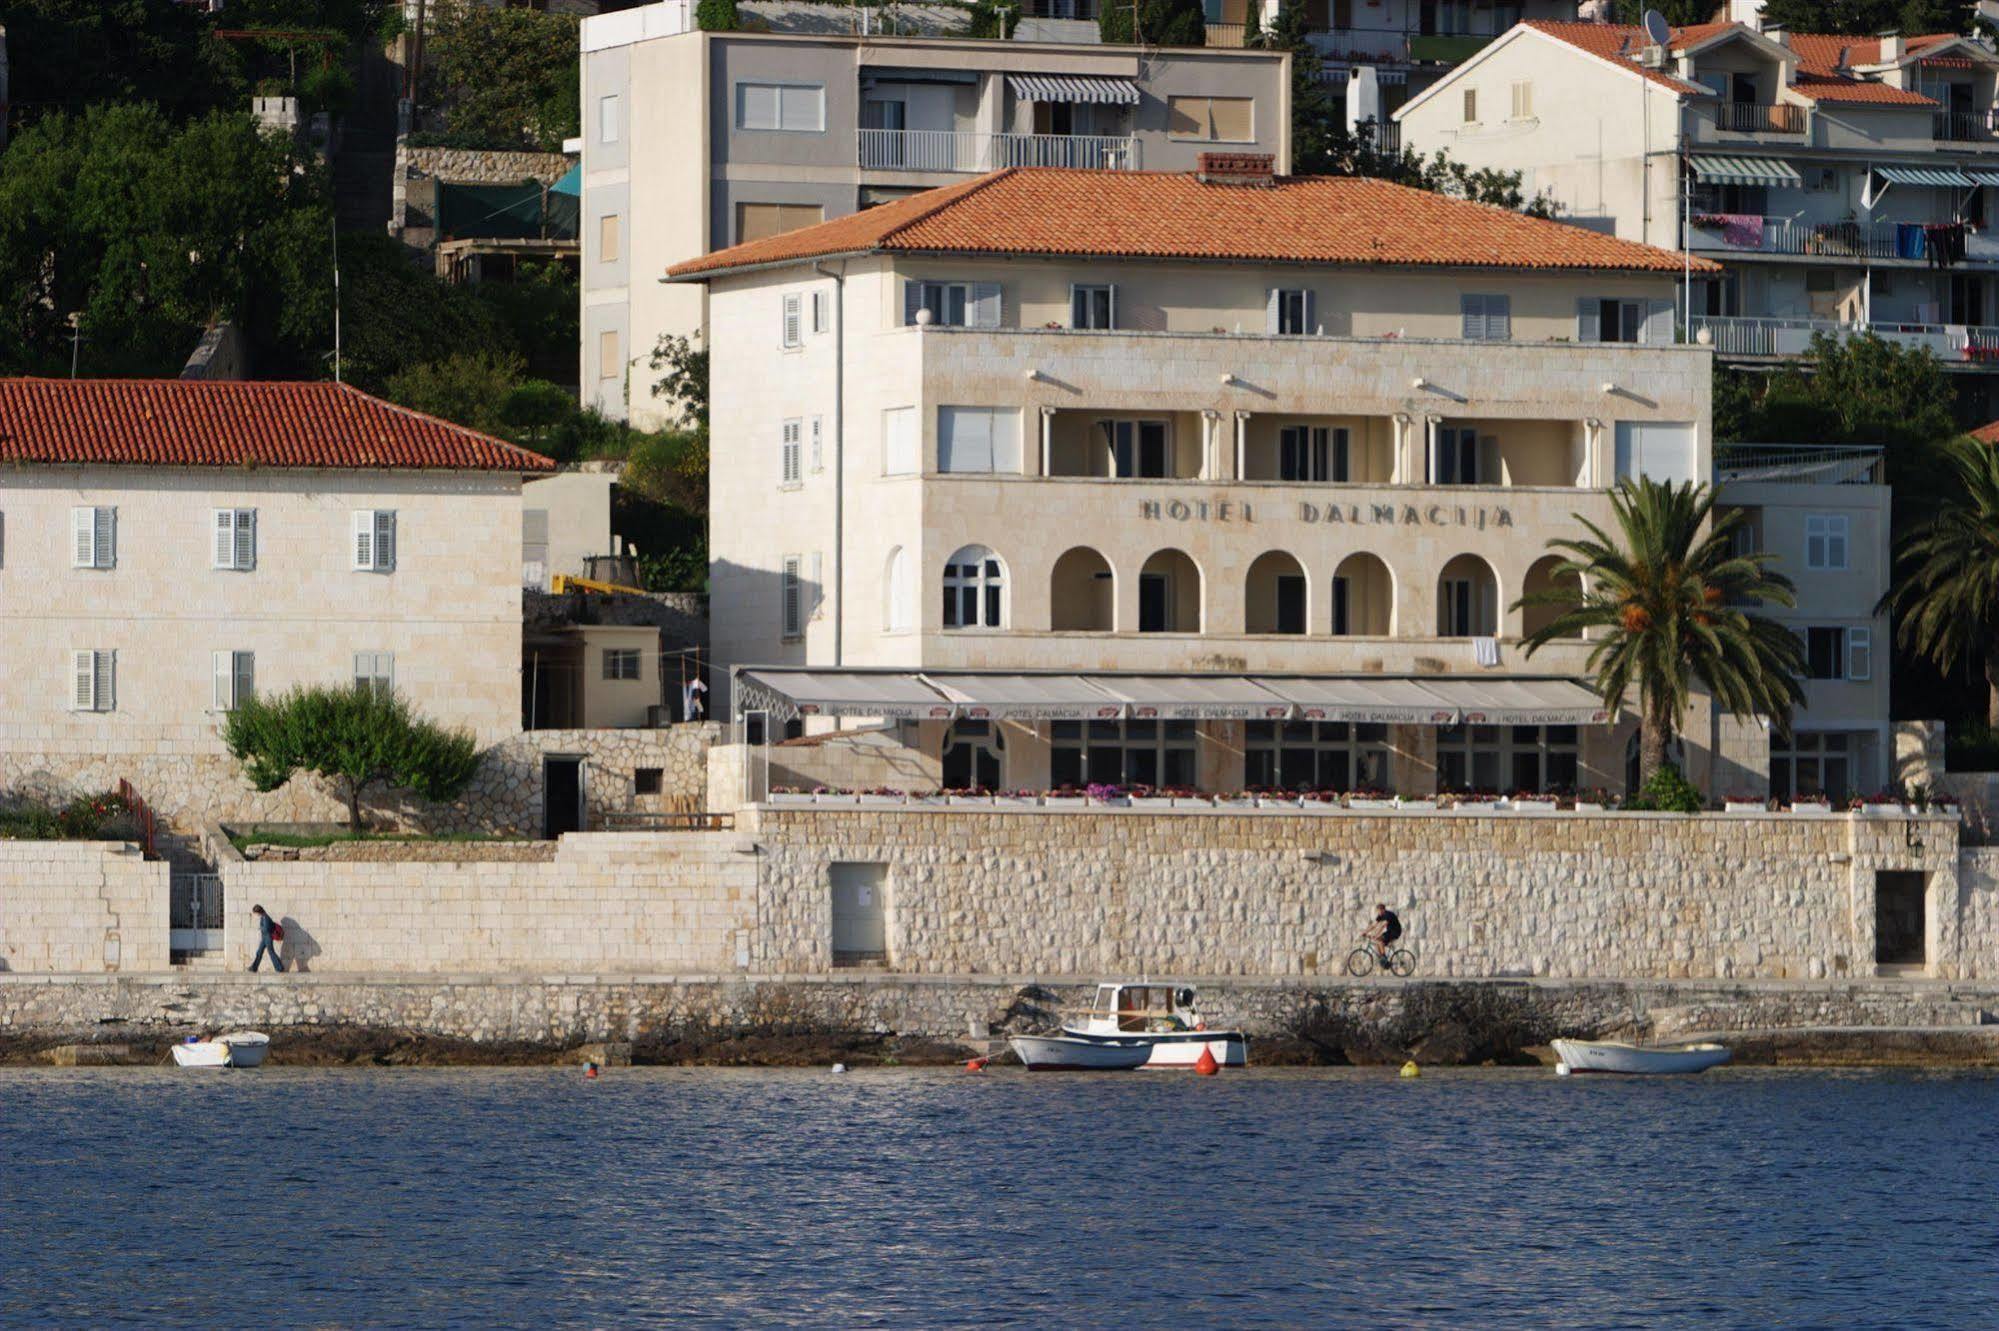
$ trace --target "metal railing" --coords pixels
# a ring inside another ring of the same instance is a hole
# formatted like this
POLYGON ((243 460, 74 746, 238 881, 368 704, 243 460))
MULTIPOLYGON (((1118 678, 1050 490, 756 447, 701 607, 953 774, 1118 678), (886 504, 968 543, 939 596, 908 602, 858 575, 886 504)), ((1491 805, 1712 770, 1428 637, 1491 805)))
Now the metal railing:
POLYGON ((1878 485, 1882 478, 1883 450, 1880 446, 1846 445, 1716 444, 1714 469, 1717 482, 1843 485, 1878 485))
POLYGON ((1874 321, 1865 323, 1793 318, 1697 317, 1691 322, 1694 335, 1706 330, 1716 351, 1724 355, 1781 357, 1806 355, 1815 334, 1845 339, 1869 332, 1902 346, 1929 350, 1945 361, 1999 361, 1999 327, 1874 321))
POLYGON ((224 910, 224 894, 221 876, 216 873, 177 873, 170 876, 169 930, 169 951, 179 953, 218 951, 223 946, 224 910))
POLYGON ((1248 28, 1244 23, 1206 22, 1204 43, 1207 47, 1236 49, 1244 47, 1248 28))
POLYGON ((1999 138, 1999 111, 1982 112, 1937 112, 1933 118, 1933 139, 1944 142, 1978 142, 1999 138))
POLYGON ((1723 102, 1715 108, 1714 118, 1717 129, 1725 132, 1748 133, 1803 134, 1807 126, 1804 107, 1791 104, 1766 105, 1747 103, 1723 102))
POLYGON ((862 129, 857 130, 858 162, 863 169, 896 171, 977 173, 1009 167, 1057 167, 1110 170, 1136 170, 1140 162, 1136 139, 1126 136, 995 134, 941 130, 862 129))
MULTIPOLYGON (((1690 245, 1693 250, 1835 258, 1929 260, 1932 232, 1958 231, 1957 225, 1907 221, 1838 221, 1816 222, 1786 217, 1696 212, 1691 219, 1690 245)), ((1999 258, 1999 240, 1964 226, 1962 258, 1979 262, 1999 258)))

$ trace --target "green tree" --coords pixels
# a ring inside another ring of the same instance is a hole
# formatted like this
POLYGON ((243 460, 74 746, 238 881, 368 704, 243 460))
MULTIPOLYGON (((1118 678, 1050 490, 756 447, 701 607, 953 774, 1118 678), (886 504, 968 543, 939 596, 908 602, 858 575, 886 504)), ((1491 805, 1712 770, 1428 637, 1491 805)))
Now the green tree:
POLYGON ((485 281, 466 288, 473 303, 483 307, 525 357, 528 373, 560 383, 578 382, 579 318, 578 284, 574 272, 560 263, 523 261, 513 281, 485 281))
POLYGON ((566 389, 544 380, 530 379, 515 386, 502 401, 498 415, 507 429, 509 438, 540 451, 551 432, 577 410, 576 402, 566 389))
POLYGON ((277 791, 300 770, 333 782, 348 810, 350 831, 363 831, 362 800, 376 787, 406 790, 423 799, 437 803, 457 798, 475 775, 481 760, 470 732, 443 727, 422 718, 397 694, 358 683, 350 687, 301 687, 269 700, 253 697, 228 713, 222 738, 257 791, 277 791))
POLYGON ((1744 519, 1739 512, 1714 513, 1714 491, 1691 482, 1675 486, 1642 478, 1622 483, 1610 497, 1620 540, 1578 515, 1588 538, 1550 540, 1548 548, 1566 555, 1555 576, 1567 586, 1525 596, 1514 605, 1555 607, 1557 616, 1525 640, 1528 656, 1553 642, 1576 639, 1595 629, 1589 664, 1599 696, 1614 710, 1636 688, 1641 719, 1641 774, 1647 781, 1660 770, 1696 683, 1738 718, 1761 714, 1783 727, 1802 696, 1803 653, 1797 636, 1777 622, 1742 608, 1748 602, 1794 605, 1791 582, 1768 567, 1775 557, 1765 552, 1736 554, 1730 534, 1744 519))
POLYGON ((437 0, 428 49, 427 94, 432 104, 444 110, 450 141, 465 146, 558 150, 563 140, 579 133, 579 30, 576 16, 515 7, 491 7, 466 0, 437 0))
POLYGON ((707 512, 709 460, 708 436, 703 430, 644 435, 635 440, 627 454, 621 486, 652 501, 695 514, 707 512))
POLYGON ((12 59, 10 95, 15 112, 27 124, 60 111, 79 112, 92 103, 152 103, 174 120, 196 117, 218 109, 242 109, 248 88, 239 51, 211 37, 212 21, 198 6, 149 0, 0 0, 0 19, 12 59))
POLYGON ((1974 5, 1958 0, 1767 0, 1762 14, 1765 25, 1781 26, 1795 32, 1830 33, 1867 37, 1893 28, 1909 35, 1943 32, 1960 33, 1969 31, 1974 5))
POLYGON ((387 384, 387 397, 402 405, 489 434, 503 434, 507 425, 504 413, 525 369, 520 357, 511 353, 474 352, 458 354, 411 367, 393 376, 387 384))
POLYGON ((741 17, 736 0, 699 0, 696 10, 696 24, 702 31, 736 31, 742 27, 741 17))
POLYGON ((1944 459, 1954 482, 1948 497, 1931 509, 1925 522, 1906 531, 1898 543, 1897 580, 1882 605, 1897 611, 1899 645, 1925 658, 1947 675, 1973 664, 1981 669, 1986 683, 1986 728, 1999 730, 1999 450, 1966 438, 1944 445, 1944 459))
POLYGON ((709 376, 710 356, 707 348, 696 345, 699 333, 690 336, 661 334, 649 359, 651 369, 664 372, 654 385, 654 394, 666 397, 674 403, 682 424, 705 432, 709 422, 709 376))
POLYGON ((1142 43, 1149 46, 1203 46, 1207 40, 1202 0, 1105 0, 1099 15, 1100 38, 1105 43, 1142 43))
MULTIPOLYGON (((492 357, 519 356, 513 339, 490 303, 472 289, 444 283, 394 238, 374 233, 351 233, 340 236, 344 379, 372 392, 383 392, 395 375, 451 354, 492 357)), ((331 282, 321 289, 327 349, 331 349, 331 282)))
POLYGON ((1617 23, 1634 25, 1640 23, 1646 10, 1656 8, 1671 25, 1677 27, 1704 24, 1712 20, 1717 9, 1716 0, 1618 0, 1614 16, 1617 23))

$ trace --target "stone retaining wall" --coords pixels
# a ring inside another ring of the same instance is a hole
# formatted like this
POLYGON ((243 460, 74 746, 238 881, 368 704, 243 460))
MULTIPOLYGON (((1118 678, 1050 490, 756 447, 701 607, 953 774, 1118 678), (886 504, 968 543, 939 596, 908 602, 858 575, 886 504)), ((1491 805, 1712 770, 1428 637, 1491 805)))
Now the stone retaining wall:
POLYGON ((114 842, 33 842, 0 840, 0 972, 29 972, 158 970, 167 958, 168 867, 165 863, 144 861, 136 845, 114 842))

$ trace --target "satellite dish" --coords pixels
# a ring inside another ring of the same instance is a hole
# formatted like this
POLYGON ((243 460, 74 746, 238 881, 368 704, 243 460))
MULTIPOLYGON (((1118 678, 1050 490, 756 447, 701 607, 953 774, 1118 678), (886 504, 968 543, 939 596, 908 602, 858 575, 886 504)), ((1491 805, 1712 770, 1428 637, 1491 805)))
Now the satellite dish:
POLYGON ((1670 27, 1663 15, 1657 9, 1647 9, 1643 15, 1642 24, 1649 42, 1654 45, 1663 46, 1669 44, 1671 32, 1670 27))

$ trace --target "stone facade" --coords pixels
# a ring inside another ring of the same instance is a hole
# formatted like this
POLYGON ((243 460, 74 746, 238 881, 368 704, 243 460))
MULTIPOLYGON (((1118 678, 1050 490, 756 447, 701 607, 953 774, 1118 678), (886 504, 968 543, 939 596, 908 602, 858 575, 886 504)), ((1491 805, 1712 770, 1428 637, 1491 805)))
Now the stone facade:
POLYGON ((161 969, 167 955, 168 865, 144 860, 135 845, 113 842, 20 842, 0 840, 0 971, 41 972, 113 972, 161 969))

